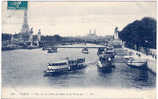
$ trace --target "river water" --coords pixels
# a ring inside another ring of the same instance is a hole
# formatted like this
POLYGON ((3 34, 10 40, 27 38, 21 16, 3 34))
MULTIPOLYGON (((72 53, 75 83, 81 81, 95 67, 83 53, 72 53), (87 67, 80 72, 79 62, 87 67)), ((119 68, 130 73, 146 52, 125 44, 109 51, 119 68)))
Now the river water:
MULTIPOLYGON (((3 51, 2 54, 2 87, 13 87, 17 86, 24 87, 30 86, 39 87, 63 88, 79 88, 77 87, 84 88, 96 87, 109 88, 153 88, 155 87, 156 79, 155 75, 151 73, 148 71, 144 71, 128 67, 128 66, 123 63, 117 63, 115 64, 116 68, 115 68, 110 72, 106 73, 102 73, 98 71, 97 70, 96 62, 98 61, 97 53, 97 49, 89 49, 90 54, 82 54, 80 48, 60 48, 59 50, 58 48, 58 53, 47 53, 47 51, 43 51, 42 49, 35 49, 29 50, 23 49, 8 51, 3 51), (88 65, 86 68, 75 72, 68 73, 63 75, 57 76, 51 77, 53 76, 44 76, 44 70, 48 69, 47 68, 47 63, 52 62, 59 60, 65 59, 67 57, 79 57, 77 56, 81 56, 86 58, 86 61, 88 65)), ((64 45, 67 46, 85 46, 77 44, 75 45, 64 45)), ((89 44, 86 46, 97 46, 99 45, 89 44)))

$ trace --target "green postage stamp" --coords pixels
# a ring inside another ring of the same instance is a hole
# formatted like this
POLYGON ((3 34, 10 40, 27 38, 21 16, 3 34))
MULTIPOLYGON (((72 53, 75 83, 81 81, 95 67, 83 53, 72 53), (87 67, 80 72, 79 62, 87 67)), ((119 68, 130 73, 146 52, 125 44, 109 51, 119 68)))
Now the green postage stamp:
POLYGON ((10 9, 16 10, 27 9, 28 7, 28 1, 8 1, 7 4, 8 2, 7 6, 8 4, 7 8, 10 9))

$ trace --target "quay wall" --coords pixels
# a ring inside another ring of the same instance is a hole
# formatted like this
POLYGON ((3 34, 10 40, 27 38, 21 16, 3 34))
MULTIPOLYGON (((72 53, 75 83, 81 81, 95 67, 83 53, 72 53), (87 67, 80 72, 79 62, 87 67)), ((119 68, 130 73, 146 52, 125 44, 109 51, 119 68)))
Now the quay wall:
POLYGON ((147 64, 149 69, 152 73, 156 74, 156 69, 157 71, 156 66, 156 59, 154 60, 155 59, 148 58, 147 60, 147 64))

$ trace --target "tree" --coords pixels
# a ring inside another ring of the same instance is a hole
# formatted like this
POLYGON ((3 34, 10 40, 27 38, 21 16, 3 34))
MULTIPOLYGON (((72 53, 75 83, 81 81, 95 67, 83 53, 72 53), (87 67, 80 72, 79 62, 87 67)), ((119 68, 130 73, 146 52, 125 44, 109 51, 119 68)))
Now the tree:
POLYGON ((141 20, 136 20, 133 22, 127 25, 123 30, 119 32, 119 38, 126 42, 126 45, 131 48, 135 48, 134 47, 136 44, 137 48, 141 47, 152 48, 156 48, 156 20, 152 18, 148 17, 146 17, 141 20))

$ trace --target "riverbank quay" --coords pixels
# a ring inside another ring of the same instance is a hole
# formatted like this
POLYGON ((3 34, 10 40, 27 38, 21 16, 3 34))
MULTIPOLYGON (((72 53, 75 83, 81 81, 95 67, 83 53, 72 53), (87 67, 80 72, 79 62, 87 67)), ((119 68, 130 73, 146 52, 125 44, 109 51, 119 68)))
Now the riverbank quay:
POLYGON ((51 47, 49 48, 60 45, 62 44, 55 44, 51 46, 44 46, 30 45, 26 45, 28 46, 14 44, 8 44, 10 45, 2 46, 1 50, 4 51, 12 50, 25 49, 36 49, 44 47, 51 47))
POLYGON ((13 45, 9 46, 4 46, 0 49, 3 51, 13 50, 24 49, 36 49, 41 47, 38 46, 27 46, 29 47, 17 46, 18 45, 12 46, 13 45))
POLYGON ((128 52, 131 52, 136 55, 137 54, 138 54, 142 57, 147 60, 147 66, 149 71, 156 75, 156 67, 157 61, 156 57, 154 57, 151 55, 147 55, 141 52, 131 49, 124 47, 125 50, 128 50, 128 52))

